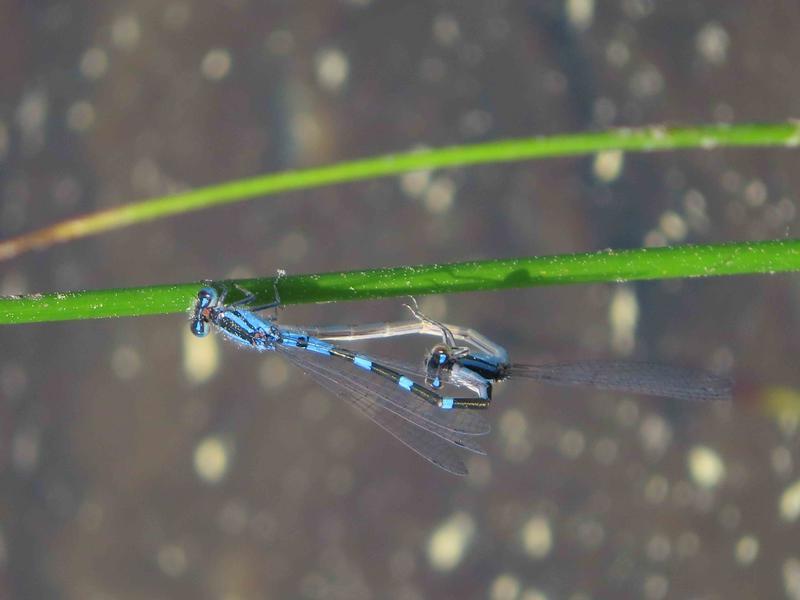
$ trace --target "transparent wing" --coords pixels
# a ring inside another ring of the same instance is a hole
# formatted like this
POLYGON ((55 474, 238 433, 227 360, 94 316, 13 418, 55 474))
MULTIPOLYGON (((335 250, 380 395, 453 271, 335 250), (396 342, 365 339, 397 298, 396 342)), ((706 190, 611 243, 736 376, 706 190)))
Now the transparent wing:
MULTIPOLYGON (((486 421, 479 416, 462 409, 444 411, 421 401, 421 407, 435 409, 438 418, 445 424, 438 424, 392 402, 390 398, 396 396, 404 400, 410 394, 395 383, 387 380, 375 373, 371 373, 355 366, 346 361, 289 347, 278 346, 280 352, 291 362, 315 375, 329 379, 338 388, 342 388, 360 399, 364 396, 364 401, 375 404, 379 407, 407 420, 418 427, 429 431, 451 443, 480 454, 486 454, 483 450, 468 439, 461 439, 462 435, 472 436, 488 433, 488 423, 484 428, 480 424, 486 421), (468 426, 463 428, 461 424, 466 418, 468 426), (483 433, 470 433, 479 428, 483 433), (469 430, 466 434, 463 429, 469 430)), ((330 384, 325 386, 339 395, 340 389, 332 389, 330 384)))
POLYGON ((451 429, 440 426, 388 401, 384 395, 389 384, 392 393, 397 393, 396 384, 377 375, 360 369, 345 361, 327 356, 311 353, 305 350, 279 346, 275 349, 289 361, 308 373, 321 385, 345 400, 407 446, 440 468, 457 475, 467 474, 466 467, 455 450, 454 446, 485 455, 482 449, 469 439, 463 439, 451 429), (363 381, 366 374, 367 383, 363 381))
POLYGON ((512 364, 509 371, 510 376, 523 377, 546 383, 561 385, 571 385, 590 386, 594 388, 667 397, 684 400, 731 400, 732 381, 728 378, 719 376, 700 370, 641 362, 609 361, 578 361, 558 364, 536 365, 512 364))
MULTIPOLYGON (((363 369, 344 359, 322 355, 315 355, 305 350, 278 345, 275 348, 294 362, 302 361, 306 363, 310 361, 326 369, 335 380, 346 379, 369 391, 379 399, 379 403, 402 415, 409 413, 433 426, 438 426, 463 435, 483 435, 489 433, 491 428, 487 420, 478 412, 465 409, 446 410, 439 408, 399 387, 396 383, 363 369), (305 358, 306 353, 311 356, 305 358)), ((402 365, 385 362, 381 359, 374 358, 375 362, 411 376, 419 372, 410 367, 402 371, 402 365)))

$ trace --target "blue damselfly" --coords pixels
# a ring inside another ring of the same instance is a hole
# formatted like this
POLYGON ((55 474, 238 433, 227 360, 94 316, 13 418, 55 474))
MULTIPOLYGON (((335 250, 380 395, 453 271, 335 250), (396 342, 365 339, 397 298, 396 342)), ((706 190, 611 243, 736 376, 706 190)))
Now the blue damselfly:
POLYGON ((314 336, 302 328, 278 325, 275 320, 261 318, 256 313, 276 305, 244 308, 254 299, 250 294, 235 303, 225 304, 226 289, 221 294, 211 287, 204 287, 198 292, 190 324, 191 333, 199 337, 206 336, 213 325, 227 338, 239 345, 259 351, 274 351, 309 374, 313 379, 349 403, 409 447, 434 464, 454 474, 462 475, 468 472, 455 447, 481 454, 486 454, 471 438, 488 433, 490 428, 486 420, 474 410, 487 407, 489 402, 479 396, 457 397, 444 395, 414 380, 425 376, 417 369, 397 363, 389 363, 338 346, 314 336))
POLYGON ((617 360, 581 360, 539 365, 512 363, 503 347, 471 328, 441 323, 426 316, 415 306, 408 306, 417 320, 393 323, 317 328, 311 332, 322 340, 352 341, 420 334, 441 337, 442 341, 427 353, 424 361, 425 383, 435 390, 448 383, 471 389, 481 398, 489 402, 492 396, 493 384, 511 377, 521 377, 548 384, 592 387, 605 390, 665 397, 683 400, 730 400, 732 384, 730 378, 695 369, 645 362, 617 360))

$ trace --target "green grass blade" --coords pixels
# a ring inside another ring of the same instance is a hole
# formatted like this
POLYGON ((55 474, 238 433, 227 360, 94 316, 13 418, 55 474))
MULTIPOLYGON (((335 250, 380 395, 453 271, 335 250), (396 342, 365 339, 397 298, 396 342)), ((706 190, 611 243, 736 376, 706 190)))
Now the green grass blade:
MULTIPOLYGON (((590 253, 414 266, 318 274, 285 276, 278 284, 282 302, 286 305, 303 303, 342 301, 475 291, 484 291, 549 285, 789 272, 800 270, 800 240, 769 241, 624 250, 610 250, 590 253)), ((19 296, 0 298, 0 324, 24 323, 185 312, 192 303, 200 283, 185 284, 19 296)), ((230 286, 238 284, 257 295, 256 302, 272 301, 274 277, 225 282, 230 286)), ((241 293, 232 288, 229 298, 232 302, 241 297, 241 293)))
POLYGON ((323 167, 272 174, 220 184, 179 194, 155 198, 78 217, 0 242, 0 261, 9 259, 27 251, 135 224, 223 204, 295 190, 308 189, 345 182, 355 182, 414 171, 557 157, 583 155, 610 150, 620 150, 628 152, 659 151, 693 148, 757 147, 770 146, 794 148, 800 146, 800 122, 773 124, 712 125, 693 127, 676 127, 656 126, 638 129, 620 129, 602 132, 519 139, 407 152, 342 163, 323 167))

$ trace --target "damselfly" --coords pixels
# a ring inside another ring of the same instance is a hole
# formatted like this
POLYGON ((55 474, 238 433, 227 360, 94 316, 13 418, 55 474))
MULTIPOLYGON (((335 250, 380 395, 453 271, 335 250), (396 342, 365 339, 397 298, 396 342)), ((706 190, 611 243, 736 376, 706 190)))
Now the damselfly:
POLYGON ((440 336, 443 341, 428 352, 424 360, 425 383, 435 390, 447 383, 469 388, 487 403, 491 401, 493 384, 511 377, 521 377, 548 384, 583 386, 606 390, 666 397, 684 400, 730 400, 732 384, 731 379, 701 370, 644 362, 613 360, 583 360, 540 365, 511 363, 505 349, 473 329, 441 323, 422 314, 416 306, 407 306, 416 317, 415 321, 314 329, 312 334, 327 340, 351 341, 417 334, 440 336))
POLYGON ((274 351, 309 374, 317 382, 342 398, 413 450, 434 464, 454 474, 463 475, 468 471, 454 447, 462 448, 480 454, 486 454, 471 438, 490 432, 488 422, 475 411, 455 409, 484 408, 489 405, 486 398, 446 396, 414 380, 420 378, 420 370, 397 363, 388 363, 338 346, 314 336, 301 328, 278 325, 274 319, 264 319, 255 314, 276 304, 244 308, 254 300, 252 294, 247 294, 242 300, 225 305, 226 289, 221 294, 211 287, 204 287, 198 292, 190 324, 191 333, 199 337, 206 336, 212 324, 227 338, 240 345, 260 351, 274 351))

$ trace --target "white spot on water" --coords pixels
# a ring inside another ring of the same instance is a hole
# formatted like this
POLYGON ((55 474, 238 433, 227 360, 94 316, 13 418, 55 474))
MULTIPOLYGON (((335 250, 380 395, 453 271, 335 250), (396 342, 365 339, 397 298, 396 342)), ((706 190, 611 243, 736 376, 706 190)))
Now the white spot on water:
POLYGON ((647 541, 646 552, 649 560, 656 562, 662 562, 668 559, 672 551, 671 544, 668 537, 662 534, 656 534, 647 541))
POLYGON ((95 123, 95 110, 91 103, 87 101, 78 101, 69 106, 67 111, 66 120, 68 128, 76 132, 85 132, 95 123))
POLYGON ((212 81, 220 81, 228 75, 232 65, 232 56, 229 50, 222 48, 217 48, 209 51, 204 57, 201 64, 201 71, 204 77, 212 81))
POLYGON ((751 564, 758 556, 760 545, 758 539, 751 535, 746 535, 738 540, 735 547, 735 557, 738 563, 744 566, 751 564))
POLYGON ((87 50, 81 58, 80 65, 80 70, 84 77, 90 80, 95 80, 101 78, 107 71, 109 61, 107 52, 101 48, 94 47, 87 50))
POLYGON ((22 151, 27 155, 33 154, 39 150, 44 143, 45 135, 45 126, 48 114, 48 99, 43 89, 35 89, 27 92, 23 95, 16 113, 16 121, 21 133, 22 151))
POLYGON ((536 560, 542 559, 549 555, 551 551, 553 543, 553 536, 550 523, 547 518, 540 516, 534 516, 527 521, 523 526, 521 532, 521 539, 523 548, 527 555, 536 560))
POLYGON ((609 322, 611 329, 611 346, 618 353, 624 355, 630 354, 634 348, 635 344, 636 329, 639 317, 639 308, 637 296, 633 288, 626 286, 616 286, 609 308, 609 322))
POLYGON ((495 578, 490 587, 489 592, 489 600, 517 600, 521 589, 521 584, 518 578, 510 574, 502 574, 495 578))
POLYGON ((646 600, 661 600, 666 597, 669 589, 669 581, 663 575, 655 574, 646 577, 644 584, 644 596, 646 600))
POLYGON ((652 230, 647 232, 644 238, 643 243, 644 246, 649 248, 662 247, 666 246, 668 242, 665 235, 659 230, 652 230))
POLYGON ((671 241, 683 241, 686 237, 688 233, 688 226, 686 222, 680 215, 673 211, 665 211, 661 216, 659 220, 659 228, 664 233, 665 237, 671 241))
POLYGON ((652 97, 662 92, 664 87, 664 80, 659 70, 654 66, 648 65, 635 72, 631 78, 629 85, 631 92, 636 96, 642 98, 652 97))
POLYGON ((617 150, 610 150, 601 152, 595 155, 593 163, 593 171, 596 178, 606 183, 609 183, 617 179, 621 174, 624 164, 624 152, 617 150))
POLYGON ((38 430, 31 428, 21 429, 14 433, 11 446, 11 456, 14 467, 18 472, 27 474, 32 472, 37 466, 39 462, 40 452, 40 434, 38 430))
MULTIPOLYGON (((540 590, 534 587, 527 587, 519 598, 519 600, 549 600, 546 594, 540 590)), ((582 595, 579 593, 573 593, 568 600, 589 600, 589 596, 582 595)))
POLYGON ((339 92, 347 81, 349 70, 349 63, 345 54, 339 49, 332 48, 321 51, 316 58, 316 71, 317 79, 321 87, 330 92, 339 92))
POLYGON ((706 211, 706 200, 702 193, 695 189, 690 189, 685 193, 683 202, 686 213, 686 218, 688 222, 694 229, 702 231, 708 226, 708 217, 706 211))
POLYGON ((663 454, 666 450, 670 443, 672 438, 672 431, 667 421, 662 417, 658 415, 649 415, 642 420, 639 433, 642 444, 646 451, 652 454, 657 455, 663 454))
POLYGON ((433 26, 433 31, 434 39, 440 44, 444 46, 451 46, 460 38, 460 28, 457 20, 450 14, 441 14, 434 19, 433 26))
POLYGON ((628 46, 623 41, 615 39, 613 40, 607 45, 605 54, 607 60, 611 65, 619 68, 627 64, 630 58, 630 51, 628 46))
POLYGON ((182 340, 183 344, 183 368, 188 380, 193 384, 199 384, 203 383, 212 377, 220 366, 219 350, 216 336, 210 335, 200 340, 193 335, 187 326, 184 330, 182 340))
POLYGON ((594 457, 600 464, 608 466, 614 463, 618 456, 618 450, 619 450, 617 441, 609 438, 602 438, 595 443, 592 450, 592 453, 594 457))
POLYGON ((429 562, 432 568, 439 571, 450 571, 459 565, 472 542, 475 535, 476 527, 473 519, 467 512, 457 512, 435 529, 428 542, 427 553, 429 562))
POLYGON ((725 477, 726 469, 721 457, 717 452, 710 448, 705 446, 696 446, 690 450, 687 461, 688 463, 689 472, 693 481, 702 488, 707 489, 711 489, 719 485, 725 477))
POLYGON ((771 454, 771 462, 773 470, 780 476, 788 476, 791 472, 793 463, 792 454, 786 447, 781 446, 774 449, 771 454))
POLYGON ((800 559, 793 557, 789 557, 783 564, 782 570, 785 590, 788 597, 792 600, 800 600, 800 559))
POLYGON ((424 201, 425 206, 428 211, 433 214, 443 214, 449 211, 453 206, 456 190, 456 186, 454 182, 450 177, 442 175, 435 178, 430 184, 425 192, 424 201))
POLYGON ((779 511, 781 516, 785 521, 794 522, 800 517, 800 479, 784 491, 781 495, 779 502, 779 511))
POLYGON ((137 17, 132 15, 126 15, 116 18, 112 24, 111 36, 113 44, 122 50, 131 50, 137 46, 139 42, 141 32, 140 27, 140 23, 137 17))
POLYGON ((431 171, 412 171, 401 176, 400 181, 401 188, 406 195, 415 198, 420 198, 428 188, 431 178, 431 171))
POLYGON ((228 470, 232 453, 232 447, 224 440, 221 437, 212 435, 205 438, 196 446, 194 454, 194 464, 195 472, 202 481, 209 484, 217 484, 223 479, 228 470))
POLYGON ((299 110, 293 113, 290 122, 290 130, 295 143, 299 149, 298 153, 304 154, 319 146, 322 139, 322 130, 318 122, 314 113, 301 110, 299 110))
POLYGON ((729 36, 723 27, 714 21, 705 25, 698 33, 696 37, 695 44, 698 52, 703 59, 708 63, 716 65, 724 63, 726 59, 730 41, 729 36))
POLYGON ((185 551, 181 546, 174 544, 168 544, 159 548, 157 555, 157 563, 162 572, 171 577, 175 578, 179 577, 185 572, 188 565, 188 561, 185 551))
POLYGON ((579 31, 585 31, 592 25, 594 14, 595 4, 594 0, 566 0, 565 10, 568 21, 573 28, 579 31))
POLYGON ((566 457, 570 459, 577 459, 584 451, 586 444, 585 436, 581 431, 570 429, 564 432, 560 437, 558 443, 559 451, 566 457))
POLYGON ((755 208, 763 206, 767 200, 768 196, 767 188, 763 181, 758 179, 754 179, 745 186, 744 191, 745 202, 750 206, 755 208))

